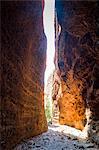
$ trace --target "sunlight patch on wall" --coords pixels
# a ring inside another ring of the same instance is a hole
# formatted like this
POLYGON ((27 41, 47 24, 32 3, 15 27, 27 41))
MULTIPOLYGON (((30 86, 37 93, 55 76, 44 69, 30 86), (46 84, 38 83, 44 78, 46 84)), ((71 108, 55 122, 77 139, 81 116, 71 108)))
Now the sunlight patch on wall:
POLYGON ((54 124, 54 127, 49 126, 49 129, 53 130, 53 132, 59 132, 68 136, 75 137, 79 139, 87 139, 88 137, 87 131, 85 130, 82 131, 78 129, 65 125, 56 124, 55 126, 54 124))

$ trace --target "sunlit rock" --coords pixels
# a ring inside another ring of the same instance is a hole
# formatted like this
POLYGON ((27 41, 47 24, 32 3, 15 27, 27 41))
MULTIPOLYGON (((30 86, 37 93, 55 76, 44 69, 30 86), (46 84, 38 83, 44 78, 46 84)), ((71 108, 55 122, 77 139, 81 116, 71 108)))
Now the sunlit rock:
POLYGON ((98 43, 98 20, 97 20, 99 12, 98 13, 99 8, 98 3, 94 1, 91 2, 89 1, 80 2, 76 1, 60 1, 56 0, 56 18, 55 27, 57 31, 56 32, 56 59, 55 64, 56 62, 56 68, 60 78, 61 82, 60 86, 61 88, 61 96, 58 101, 59 101, 59 120, 61 124, 66 124, 82 130, 85 126, 87 122, 87 117, 85 113, 86 112, 86 108, 90 109, 92 117, 92 120, 99 120, 99 99, 98 92, 99 86, 98 82, 99 64, 99 54, 98 50, 99 46, 95 43, 98 43), (61 30, 59 30, 60 25, 61 26, 61 30))

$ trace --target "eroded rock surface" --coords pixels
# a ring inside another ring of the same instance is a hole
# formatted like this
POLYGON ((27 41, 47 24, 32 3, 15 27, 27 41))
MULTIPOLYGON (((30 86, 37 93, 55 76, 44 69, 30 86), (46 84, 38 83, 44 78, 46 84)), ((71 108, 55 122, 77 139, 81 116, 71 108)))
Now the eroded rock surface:
POLYGON ((2 68, 2 86, 1 114, 1 126, 2 124, 1 131, 2 149, 11 150, 12 147, 22 139, 31 137, 39 134, 47 130, 47 124, 44 112, 44 93, 43 95, 44 89, 44 75, 46 55, 46 38, 44 34, 43 25, 43 8, 42 1, 40 0, 38 1, 2 1, 1 5, 2 19, 1 17, 2 23, 2 54, 1 58, 2 68))
POLYGON ((99 6, 97 2, 93 1, 83 1, 85 2, 79 1, 60 1, 56 0, 56 9, 57 17, 56 26, 58 26, 58 28, 56 27, 56 40, 56 54, 57 52, 56 59, 57 59, 56 64, 58 72, 60 77, 61 83, 61 96, 59 99, 60 122, 62 124, 66 124, 82 130, 84 127, 86 123, 86 118, 85 113, 86 107, 91 109, 92 115, 92 119, 95 120, 99 120, 99 87, 98 82, 99 82, 98 78, 99 74, 99 39, 98 24, 99 6))

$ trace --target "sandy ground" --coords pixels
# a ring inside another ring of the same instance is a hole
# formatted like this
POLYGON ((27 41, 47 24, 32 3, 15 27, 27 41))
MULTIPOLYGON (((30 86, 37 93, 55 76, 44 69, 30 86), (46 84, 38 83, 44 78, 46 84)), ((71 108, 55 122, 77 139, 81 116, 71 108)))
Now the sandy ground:
POLYGON ((27 140, 25 140, 21 143, 18 145, 17 146, 14 150, 97 150, 99 149, 95 147, 95 145, 87 140, 83 139, 84 138, 84 134, 79 130, 66 126, 54 125, 50 125, 48 130, 47 132, 40 135, 27 140))

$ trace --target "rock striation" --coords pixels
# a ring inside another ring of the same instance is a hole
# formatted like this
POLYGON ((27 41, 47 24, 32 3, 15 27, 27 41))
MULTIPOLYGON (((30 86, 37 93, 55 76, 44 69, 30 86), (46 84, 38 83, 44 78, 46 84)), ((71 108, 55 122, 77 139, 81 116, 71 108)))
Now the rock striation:
POLYGON ((1 1, 1 9, 2 15, 1 20, 2 34, 1 32, 2 45, 1 62, 2 66, 1 73, 2 80, 1 87, 1 137, 2 150, 3 149, 11 150, 15 144, 16 144, 21 140, 37 135, 47 130, 47 124, 45 116, 44 107, 44 73, 45 69, 46 51, 46 37, 44 33, 43 24, 43 0, 37 1, 1 1))
POLYGON ((58 100, 59 104, 59 111, 60 113, 59 118, 60 124, 66 124, 82 130, 86 124, 86 116, 85 114, 86 108, 90 108, 92 115, 92 120, 98 121, 99 119, 99 78, 98 80, 99 72, 99 26, 98 28, 99 23, 98 19, 99 11, 99 4, 95 1, 60 1, 56 0, 56 13, 57 21, 55 22, 56 26, 56 59, 55 64, 56 62, 56 68, 61 81, 60 85, 61 89, 61 96, 58 100))

